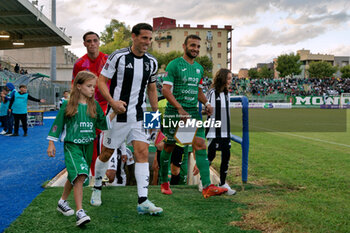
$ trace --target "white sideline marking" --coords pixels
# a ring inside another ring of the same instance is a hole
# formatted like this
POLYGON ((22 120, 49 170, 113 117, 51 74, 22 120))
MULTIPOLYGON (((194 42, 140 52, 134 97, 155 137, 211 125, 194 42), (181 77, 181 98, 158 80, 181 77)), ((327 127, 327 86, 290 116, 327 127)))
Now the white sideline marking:
POLYGON ((329 141, 316 138, 308 137, 300 135, 292 134, 293 133, 288 133, 285 132, 282 134, 286 134, 292 136, 308 139, 320 142, 327 143, 335 145, 342 146, 350 148, 350 145, 338 143, 329 141))
POLYGON ((55 116, 47 116, 42 119, 55 119, 57 117, 55 116))
POLYGON ((304 136, 290 133, 284 132, 280 132, 273 130, 265 128, 260 127, 256 127, 256 128, 260 128, 265 130, 270 131, 274 133, 280 134, 284 134, 292 136, 301 138, 308 139, 320 142, 331 144, 335 145, 342 146, 350 148, 350 145, 338 143, 330 141, 320 139, 311 137, 304 136))

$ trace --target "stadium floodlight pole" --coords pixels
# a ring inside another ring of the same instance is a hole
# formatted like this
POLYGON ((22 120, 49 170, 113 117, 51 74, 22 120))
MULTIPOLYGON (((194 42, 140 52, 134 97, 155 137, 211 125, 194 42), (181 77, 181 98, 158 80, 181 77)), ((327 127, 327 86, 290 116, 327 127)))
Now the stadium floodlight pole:
POLYGON ((243 184, 247 183, 248 173, 248 163, 249 143, 249 114, 248 116, 249 103, 248 98, 245 96, 236 96, 230 98, 230 102, 241 102, 242 104, 242 129, 243 133, 242 134, 242 138, 238 136, 231 134, 231 140, 241 144, 242 152, 242 182, 243 184))
MULTIPOLYGON (((51 79, 52 81, 56 81, 56 47, 51 47, 51 60, 50 73, 51 79)), ((51 3, 51 20, 54 25, 56 25, 56 0, 52 0, 51 3)))
MULTIPOLYGON (((50 71, 50 75, 51 81, 56 81, 56 47, 51 47, 51 60, 50 71)), ((54 25, 56 25, 56 0, 52 0, 51 5, 51 20, 54 25)), ((54 90, 53 97, 53 102, 56 107, 57 105, 57 99, 55 91, 54 90)))

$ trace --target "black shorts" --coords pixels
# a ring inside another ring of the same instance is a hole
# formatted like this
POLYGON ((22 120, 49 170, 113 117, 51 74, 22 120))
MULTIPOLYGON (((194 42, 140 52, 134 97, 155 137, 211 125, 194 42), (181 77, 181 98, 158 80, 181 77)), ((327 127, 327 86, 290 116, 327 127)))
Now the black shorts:
POLYGON ((177 167, 181 167, 182 162, 183 158, 184 151, 184 147, 179 147, 181 146, 176 145, 171 155, 171 163, 177 167))
POLYGON ((214 150, 219 151, 226 150, 231 148, 231 142, 230 138, 215 138, 211 139, 207 139, 209 140, 208 150, 214 150))

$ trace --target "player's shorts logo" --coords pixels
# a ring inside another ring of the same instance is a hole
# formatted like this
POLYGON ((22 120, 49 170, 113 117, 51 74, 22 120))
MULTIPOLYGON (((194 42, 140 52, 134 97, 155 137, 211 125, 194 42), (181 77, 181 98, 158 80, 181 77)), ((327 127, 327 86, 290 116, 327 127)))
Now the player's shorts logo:
POLYGON ((143 123, 144 121, 143 125, 145 129, 159 129, 160 127, 160 117, 161 115, 158 109, 156 112, 144 112, 144 116, 143 123))
POLYGON ((88 166, 85 164, 80 164, 81 171, 82 170, 88 170, 88 166))

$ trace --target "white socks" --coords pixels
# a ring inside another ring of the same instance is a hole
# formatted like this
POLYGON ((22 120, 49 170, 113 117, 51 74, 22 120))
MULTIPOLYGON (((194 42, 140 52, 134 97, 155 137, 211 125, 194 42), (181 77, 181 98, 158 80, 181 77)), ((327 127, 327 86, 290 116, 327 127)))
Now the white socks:
POLYGON ((93 184, 97 187, 101 187, 102 185, 102 180, 107 170, 108 166, 108 160, 107 162, 103 162, 98 158, 96 159, 95 168, 95 184, 93 184))
POLYGON ((148 195, 149 176, 149 164, 148 162, 146 163, 135 163, 135 176, 137 184, 138 196, 139 197, 147 197, 148 195))
POLYGON ((64 201, 61 197, 60 200, 59 199, 58 204, 62 204, 66 201, 65 200, 64 201))

